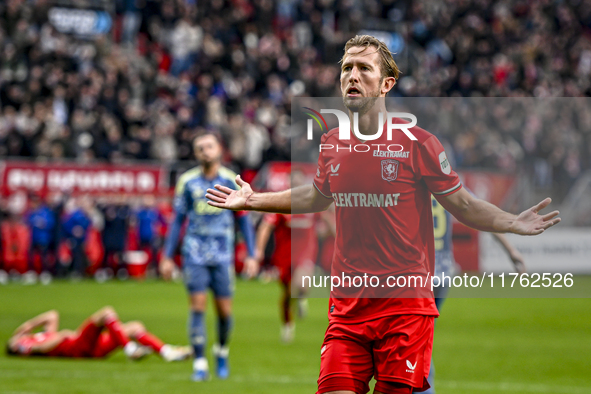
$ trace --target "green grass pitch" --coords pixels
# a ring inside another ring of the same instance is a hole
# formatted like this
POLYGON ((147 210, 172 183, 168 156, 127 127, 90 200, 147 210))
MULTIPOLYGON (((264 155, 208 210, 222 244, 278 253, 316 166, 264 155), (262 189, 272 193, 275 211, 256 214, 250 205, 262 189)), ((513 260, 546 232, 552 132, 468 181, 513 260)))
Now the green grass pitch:
MULTIPOLYGON (((297 322, 296 340, 287 346, 279 342, 278 286, 274 284, 238 281, 235 308, 235 324, 230 353, 231 376, 228 381, 190 382, 191 362, 166 363, 153 355, 139 362, 129 362, 120 351, 105 360, 78 360, 34 358, 24 359, 0 355, 0 394, 61 393, 127 393, 131 394, 168 393, 314 393, 319 369, 320 346, 327 323, 325 299, 311 299, 309 317, 297 322)), ((438 394, 489 393, 591 393, 591 299, 457 299, 449 298, 443 308, 442 318, 438 319, 435 337, 434 358, 437 371, 436 386, 438 394)), ((0 341, 4 342, 20 323, 40 312, 54 308, 61 312, 63 328, 74 328, 93 311, 105 305, 114 305, 123 321, 138 319, 146 323, 147 328, 168 343, 186 344, 186 296, 182 284, 155 282, 133 282, 100 284, 84 281, 79 283, 59 282, 46 286, 25 286, 14 284, 0 287, 0 341)), ((208 312, 208 339, 211 345, 215 335, 213 313, 208 312)))

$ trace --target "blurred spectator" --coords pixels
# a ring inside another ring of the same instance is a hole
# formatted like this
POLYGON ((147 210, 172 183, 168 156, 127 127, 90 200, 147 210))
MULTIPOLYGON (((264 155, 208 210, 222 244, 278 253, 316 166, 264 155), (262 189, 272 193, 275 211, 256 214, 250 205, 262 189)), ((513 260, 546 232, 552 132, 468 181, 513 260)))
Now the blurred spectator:
POLYGON ((156 207, 156 202, 154 196, 145 196, 141 207, 136 211, 135 215, 138 237, 138 245, 141 250, 147 250, 150 257, 150 269, 157 271, 157 254, 162 245, 162 240, 160 236, 160 228, 166 225, 165 220, 161 213, 156 207))
MULTIPOLYGON (((587 1, 528 1, 452 0, 441 2, 418 0, 361 1, 357 0, 218 0, 203 2, 175 0, 117 0, 114 29, 107 35, 80 38, 58 32, 48 21, 47 13, 52 4, 44 0, 10 0, 0 2, 0 156, 15 156, 57 160, 74 159, 84 163, 99 160, 119 163, 128 159, 153 160, 169 163, 191 158, 189 141, 200 129, 215 129, 222 133, 232 160, 242 169, 259 169, 266 160, 290 159, 291 147, 298 144, 289 132, 291 97, 338 95, 338 63, 345 41, 365 28, 383 33, 403 73, 392 95, 404 97, 514 97, 591 96, 591 3, 587 1)), ((538 185, 568 187, 579 174, 591 168, 591 135, 588 131, 590 110, 578 108, 575 120, 564 133, 548 126, 561 116, 550 110, 548 116, 514 125, 457 122, 449 141, 455 147, 460 167, 480 167, 513 171, 524 166, 538 185)))
POLYGON ((49 253, 54 256, 54 274, 58 274, 59 269, 62 265, 60 258, 59 248, 63 237, 62 220, 66 198, 64 194, 60 192, 49 193, 47 197, 48 207, 50 208, 56 223, 53 228, 53 232, 49 246, 49 253))
POLYGON ((136 36, 141 24, 142 20, 140 11, 138 7, 140 2, 137 0, 118 0, 117 2, 120 8, 120 10, 123 16, 122 29, 122 42, 126 44, 130 44, 135 42, 136 36))
POLYGON ((100 269, 96 272, 95 277, 100 281, 111 278, 114 274, 120 279, 127 279, 128 273, 123 258, 123 254, 126 245, 129 217, 130 211, 128 206, 124 201, 123 197, 112 196, 113 201, 99 207, 104 219, 104 226, 102 229, 102 239, 104 250, 103 261, 100 269))
POLYGON ((80 278, 84 276, 87 265, 87 260, 84 251, 84 245, 89 228, 92 223, 88 212, 92 209, 89 204, 88 200, 81 198, 77 199, 71 198, 66 204, 65 209, 66 213, 62 223, 65 238, 69 244, 72 255, 69 270, 73 278, 80 278))
POLYGON ((25 220, 29 228, 31 234, 31 238, 28 261, 28 268, 30 273, 36 272, 34 261, 37 253, 41 261, 42 281, 46 282, 51 279, 51 272, 55 273, 53 264, 55 255, 50 252, 50 248, 54 240, 56 221, 56 217, 52 211, 42 200, 39 195, 33 194, 30 197, 30 210, 27 214, 25 220))
POLYGON ((190 8, 188 13, 182 16, 170 34, 170 49, 172 57, 172 62, 170 72, 173 76, 178 76, 183 72, 188 71, 194 64, 197 59, 197 53, 201 46, 203 37, 203 33, 201 27, 195 24, 195 8, 190 8))

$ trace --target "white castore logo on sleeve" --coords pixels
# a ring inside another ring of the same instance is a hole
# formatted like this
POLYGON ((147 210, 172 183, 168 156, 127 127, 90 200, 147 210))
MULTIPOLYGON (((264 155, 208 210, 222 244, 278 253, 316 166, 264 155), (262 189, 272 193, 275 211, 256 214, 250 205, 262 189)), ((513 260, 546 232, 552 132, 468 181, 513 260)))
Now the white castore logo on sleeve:
POLYGON ((449 175, 451 172, 451 166, 446 156, 445 150, 439 154, 439 160, 441 169, 444 174, 449 175))
POLYGON ((333 176, 337 176, 339 175, 338 172, 340 167, 340 163, 336 165, 336 168, 332 163, 330 166, 331 174, 329 175, 333 176))

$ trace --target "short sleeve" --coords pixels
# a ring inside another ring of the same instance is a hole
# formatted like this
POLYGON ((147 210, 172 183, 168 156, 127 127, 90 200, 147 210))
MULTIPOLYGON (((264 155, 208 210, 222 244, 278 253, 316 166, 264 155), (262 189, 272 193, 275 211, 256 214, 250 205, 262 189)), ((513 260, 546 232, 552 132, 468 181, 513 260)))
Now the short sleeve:
POLYGON ((176 212, 181 215, 185 215, 188 213, 190 206, 190 196, 188 193, 186 186, 187 183, 185 179, 181 178, 178 182, 175 190, 175 194, 173 203, 173 207, 176 212))
POLYGON ((423 180, 433 195, 449 195, 461 189, 461 182, 457 173, 453 170, 442 145, 435 136, 430 136, 421 146, 418 161, 418 170, 423 180))
MULTIPOLYGON (((330 190, 330 185, 328 179, 328 174, 326 170, 326 160, 322 151, 320 151, 318 162, 318 166, 316 172, 313 183, 315 187, 324 197, 328 198, 332 198, 332 194, 330 190)), ((321 144, 325 143, 327 138, 327 134, 324 134, 321 139, 321 144)))

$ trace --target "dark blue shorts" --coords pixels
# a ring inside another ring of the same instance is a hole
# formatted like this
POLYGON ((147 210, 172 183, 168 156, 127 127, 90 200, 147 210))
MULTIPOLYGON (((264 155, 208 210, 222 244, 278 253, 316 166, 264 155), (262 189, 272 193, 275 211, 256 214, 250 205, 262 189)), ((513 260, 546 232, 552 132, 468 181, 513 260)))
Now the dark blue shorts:
POLYGON ((213 292, 215 297, 231 297, 233 293, 234 283, 234 266, 230 264, 202 265, 192 264, 184 264, 183 270, 185 283, 187 290, 190 294, 194 293, 205 292, 209 287, 213 292))

